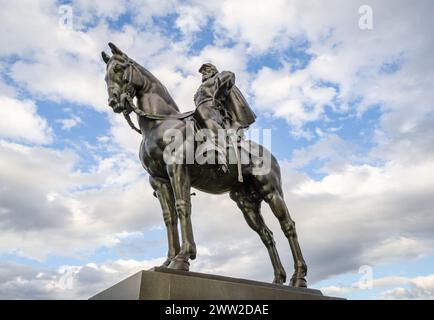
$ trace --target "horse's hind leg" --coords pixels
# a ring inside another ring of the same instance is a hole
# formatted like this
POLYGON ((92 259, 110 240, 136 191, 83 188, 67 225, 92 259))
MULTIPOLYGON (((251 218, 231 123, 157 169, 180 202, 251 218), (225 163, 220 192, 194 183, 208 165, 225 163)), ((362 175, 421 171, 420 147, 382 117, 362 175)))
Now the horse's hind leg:
POLYGON ((281 228, 289 242, 294 261, 294 267, 295 271, 291 279, 290 285, 297 287, 306 287, 307 283, 305 277, 307 273, 307 267, 302 254, 296 233, 295 222, 291 218, 283 198, 283 194, 277 190, 273 190, 264 197, 264 199, 269 205, 272 211, 279 221, 281 226, 281 228))
POLYGON ((273 283, 282 284, 286 281, 286 274, 279 257, 275 244, 271 230, 266 225, 260 212, 260 208, 261 200, 258 198, 255 199, 246 193, 232 191, 230 194, 231 199, 233 199, 241 210, 247 223, 253 230, 257 232, 267 249, 274 269, 274 278, 273 283))
POLYGON ((169 181, 163 181, 159 179, 156 179, 150 176, 149 180, 151 185, 154 190, 154 194, 158 199, 160 203, 162 210, 164 222, 167 230, 168 248, 167 260, 163 264, 163 266, 168 266, 170 263, 180 251, 180 247, 178 230, 177 225, 178 219, 174 203, 174 199, 172 189, 169 181))

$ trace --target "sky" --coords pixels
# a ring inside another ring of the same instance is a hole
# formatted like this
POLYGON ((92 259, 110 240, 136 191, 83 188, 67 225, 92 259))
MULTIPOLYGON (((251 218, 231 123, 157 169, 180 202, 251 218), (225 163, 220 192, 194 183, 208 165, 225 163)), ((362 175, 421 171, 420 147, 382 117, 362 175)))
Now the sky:
MULTIPOLYGON (((163 262, 167 253, 166 235, 160 208, 138 159, 140 136, 131 130, 123 118, 108 107, 101 50, 109 51, 107 43, 111 41, 150 71, 164 84, 182 111, 193 110, 193 94, 200 83, 199 68, 205 61, 236 74, 236 82, 258 117, 252 129, 271 129, 271 150, 280 162, 285 200, 296 223, 300 242, 308 267, 308 284, 326 294, 353 299, 434 299, 434 92, 432 84, 434 73, 433 2, 429 0, 345 1, 334 0, 202 1, 154 0, 60 1, 48 0, 16 1, 0 0, 0 207, 0 299, 85 299, 142 269, 148 269, 163 262)), ((190 270, 269 282, 273 279, 272 266, 260 238, 248 227, 234 202, 226 195, 215 196, 197 192, 192 201, 192 218, 198 255, 190 270)), ((262 214, 273 233, 288 276, 293 273, 291 253, 277 222, 267 206, 262 205, 262 214)))

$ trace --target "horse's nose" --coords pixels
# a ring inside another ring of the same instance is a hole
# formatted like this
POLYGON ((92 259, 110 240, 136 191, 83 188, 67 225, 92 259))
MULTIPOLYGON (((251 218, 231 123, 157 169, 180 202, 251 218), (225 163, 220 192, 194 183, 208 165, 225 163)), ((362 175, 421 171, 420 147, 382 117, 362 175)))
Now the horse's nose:
POLYGON ((118 100, 119 96, 118 92, 117 90, 113 90, 112 93, 112 99, 117 100, 118 100))
POLYGON ((114 107, 117 103, 117 100, 113 98, 109 99, 108 103, 110 107, 114 107))
POLYGON ((108 102, 109 106, 113 108, 114 107, 118 105, 119 103, 119 97, 117 93, 115 94, 114 94, 109 98, 108 102))

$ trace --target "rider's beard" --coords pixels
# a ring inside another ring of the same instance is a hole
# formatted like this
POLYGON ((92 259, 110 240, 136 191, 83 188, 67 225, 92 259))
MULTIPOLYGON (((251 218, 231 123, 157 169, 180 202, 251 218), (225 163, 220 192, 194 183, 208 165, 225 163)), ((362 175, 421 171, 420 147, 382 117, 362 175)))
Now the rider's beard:
POLYGON ((208 73, 204 73, 202 76, 202 82, 204 82, 214 76, 217 72, 206 72, 208 73))

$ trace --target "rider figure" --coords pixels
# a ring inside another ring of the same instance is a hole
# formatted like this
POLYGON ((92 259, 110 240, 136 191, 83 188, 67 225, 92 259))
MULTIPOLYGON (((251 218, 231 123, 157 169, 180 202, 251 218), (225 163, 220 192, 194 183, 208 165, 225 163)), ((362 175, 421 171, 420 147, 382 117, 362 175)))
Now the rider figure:
POLYGON ((199 69, 199 71, 202 75, 202 82, 194 96, 194 102, 196 106, 195 116, 203 127, 210 130, 211 135, 209 138, 213 141, 218 153, 218 162, 221 166, 220 168, 223 172, 227 172, 226 153, 226 147, 225 140, 221 139, 224 135, 223 131, 220 131, 221 135, 219 140, 219 130, 224 130, 222 125, 224 120, 223 116, 224 112, 224 107, 225 101, 231 89, 235 82, 235 76, 232 72, 226 71, 219 73, 216 67, 210 63, 204 63, 199 69))
POLYGON ((219 130, 225 130, 222 126, 223 118, 220 110, 222 102, 218 100, 217 94, 220 90, 218 85, 222 77, 232 77, 233 81, 229 81, 227 88, 229 91, 234 82, 234 74, 230 72, 226 71, 219 73, 216 67, 209 63, 207 63, 202 65, 199 71, 202 75, 202 82, 195 95, 194 96, 194 100, 196 107, 195 115, 201 125, 210 130, 211 135, 210 139, 212 139, 217 149, 218 155, 218 162, 221 166, 221 170, 226 173, 227 169, 226 156, 226 150, 225 141, 218 139, 219 130))
POLYGON ((217 149, 219 163, 223 172, 227 172, 226 153, 226 143, 225 139, 219 139, 219 130, 227 129, 230 127, 235 129, 246 128, 255 121, 255 115, 249 106, 247 102, 235 84, 235 74, 229 71, 218 72, 217 68, 212 63, 204 63, 198 71, 202 74, 202 82, 194 96, 194 101, 196 106, 195 117, 203 127, 209 129, 212 136, 210 137, 213 141, 217 149))

